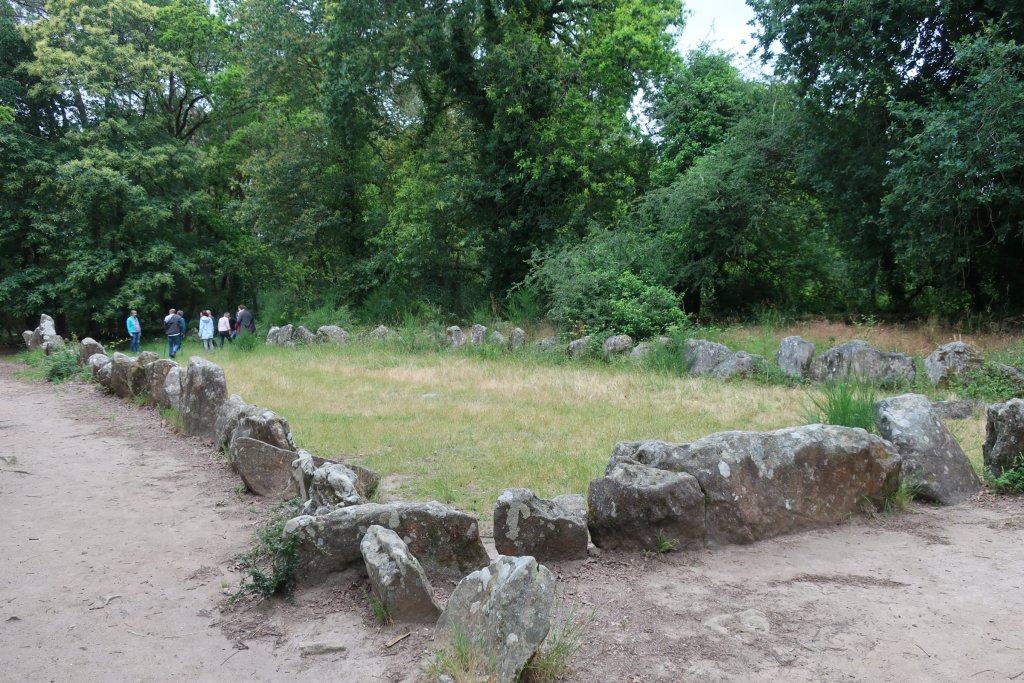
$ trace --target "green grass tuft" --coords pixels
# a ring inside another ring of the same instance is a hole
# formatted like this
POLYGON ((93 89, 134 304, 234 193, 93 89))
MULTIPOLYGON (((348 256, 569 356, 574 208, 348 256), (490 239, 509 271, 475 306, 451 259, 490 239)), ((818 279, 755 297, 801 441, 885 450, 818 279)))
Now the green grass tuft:
POLYGON ((876 389, 869 383, 861 381, 837 381, 823 385, 819 397, 809 391, 807 395, 811 404, 806 406, 805 415, 807 422, 862 428, 870 432, 877 432, 875 417, 876 389))

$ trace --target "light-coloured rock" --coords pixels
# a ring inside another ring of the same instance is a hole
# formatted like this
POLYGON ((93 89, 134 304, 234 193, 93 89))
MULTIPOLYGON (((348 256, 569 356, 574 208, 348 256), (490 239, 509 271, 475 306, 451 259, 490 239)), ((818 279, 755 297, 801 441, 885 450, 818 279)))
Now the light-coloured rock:
POLYGON ((233 469, 237 472, 248 489, 257 495, 280 500, 286 500, 298 496, 298 484, 292 476, 292 463, 295 452, 278 448, 263 442, 245 437, 232 439, 228 453, 233 469))
POLYGON ((144 351, 140 353, 136 357, 138 364, 145 369, 150 364, 160 359, 160 357, 157 353, 150 351, 144 351))
POLYGON ((122 398, 129 398, 140 395, 147 389, 146 372, 138 363, 136 359, 116 351, 111 358, 111 391, 116 395, 122 398))
POLYGON ((955 341, 937 347, 924 361, 925 368, 930 382, 934 387, 947 382, 951 378, 960 376, 972 371, 982 368, 982 361, 976 350, 965 342, 955 341))
POLYGON ((451 348, 462 348, 466 343, 466 337, 461 327, 454 325, 446 328, 446 332, 451 348))
POLYGON ((480 324, 474 324, 471 329, 470 334, 470 343, 475 346, 479 346, 484 343, 487 327, 480 324))
POLYGON ((526 332, 517 326, 511 332, 509 338, 509 348, 514 351, 523 348, 526 343, 526 332))
POLYGON ((266 340, 266 345, 273 345, 277 343, 277 338, 280 330, 280 326, 271 326, 267 333, 266 340))
POLYGON ((215 445, 220 449, 227 449, 230 445, 233 434, 243 416, 262 412, 262 409, 247 403, 238 394, 232 394, 221 405, 218 409, 215 424, 216 440, 215 445))
POLYGON ((567 350, 568 355, 572 358, 580 358, 586 354, 593 340, 592 335, 587 335, 569 343, 567 350))
POLYGON ((458 584, 438 622, 435 631, 435 642, 440 649, 450 648, 457 639, 470 638, 477 641, 482 650, 490 658, 493 678, 488 678, 498 683, 515 683, 548 634, 554 603, 555 579, 549 570, 531 557, 513 557, 499 556, 492 564, 468 575, 458 584))
POLYGON ((65 346, 63 338, 58 335, 50 336, 46 341, 44 341, 41 348, 46 356, 52 355, 65 346))
POLYGON ((102 367, 107 365, 111 362, 109 357, 102 353, 93 353, 88 359, 87 364, 90 366, 93 377, 96 377, 98 370, 102 367))
POLYGON ((894 445, 902 460, 901 480, 917 488, 915 497, 931 502, 947 505, 957 504, 975 496, 983 488, 964 451, 934 413, 927 397, 917 394, 906 394, 880 400, 876 406, 876 423, 880 435, 894 445))
POLYGON ((889 385, 912 384, 916 376, 915 360, 907 354, 883 352, 873 348, 868 343, 861 340, 854 340, 830 349, 813 360, 811 367, 811 375, 815 381, 826 382, 848 379, 858 379, 875 384, 889 385))
POLYGON ((750 377, 756 374, 764 364, 764 359, 759 356, 740 351, 732 354, 722 362, 717 365, 711 370, 710 375, 718 379, 726 380, 732 377, 750 377))
POLYGON ((480 539, 477 520, 473 517, 437 502, 421 503, 365 504, 341 508, 320 516, 303 515, 290 520, 285 524, 284 534, 299 534, 297 576, 302 581, 313 582, 331 573, 361 565, 362 557, 359 545, 363 535, 370 526, 376 524, 396 531, 430 575, 462 573, 487 565, 488 557, 480 539))
POLYGON ((568 494, 549 500, 540 499, 528 488, 514 488, 503 491, 496 504, 494 514, 494 541, 497 552, 504 555, 530 555, 541 561, 584 559, 587 555, 588 536, 586 507, 582 495, 568 494))
POLYGON ((733 352, 723 344, 697 339, 687 339, 684 343, 683 355, 685 363, 691 374, 700 375, 710 375, 717 366, 733 357, 733 352))
POLYGON ((41 314, 37 328, 44 337, 44 341, 46 337, 56 336, 57 332, 55 328, 55 322, 53 318, 46 314, 41 314))
POLYGON ((607 338, 604 342, 602 347, 605 354, 610 355, 618 355, 630 352, 633 348, 633 339, 628 335, 615 335, 607 338))
POLYGON ((272 334, 268 332, 267 344, 282 345, 288 346, 293 344, 294 327, 290 323, 276 328, 275 332, 272 334))
POLYGON ((558 347, 559 343, 557 338, 550 337, 548 338, 544 338, 536 341, 534 345, 540 351, 547 351, 558 347))
POLYGON ((300 325, 295 327, 292 334, 292 341, 297 344, 308 345, 316 343, 317 339, 315 334, 309 330, 304 326, 300 325))
POLYGON ((987 405, 984 401, 976 400, 946 400, 942 401, 934 401, 931 403, 933 411, 940 419, 949 420, 959 420, 966 419, 986 413, 987 405))
POLYGON ((654 350, 654 348, 650 342, 641 342, 632 349, 630 356, 631 358, 638 361, 648 357, 654 350))
POLYGON ((367 335, 370 340, 382 341, 391 338, 393 333, 386 325, 381 325, 370 332, 367 335))
POLYGON ((302 469, 300 495, 304 489, 308 497, 300 512, 309 515, 322 515, 344 507, 363 504, 368 501, 359 493, 357 486, 358 475, 343 463, 325 462, 308 473, 303 469, 306 461, 301 457, 293 463, 293 470, 302 469))
MULTIPOLYGON (((181 368, 172 360, 168 359, 159 359, 145 365, 146 380, 149 390, 149 403, 163 409, 171 406, 171 400, 166 391, 166 383, 168 375, 172 370, 181 368)), ((180 397, 180 379, 179 386, 178 397, 180 397)))
POLYGON ((1005 403, 990 405, 987 410, 986 439, 983 448, 983 459, 985 467, 990 474, 997 477, 1024 462, 1021 458, 1024 451, 1024 400, 1016 398, 1005 403))
POLYGON ((232 440, 239 437, 251 438, 274 446, 284 450, 295 451, 295 446, 289 423, 285 418, 272 411, 255 407, 239 414, 237 424, 231 434, 232 440))
POLYGON ((23 331, 22 335, 25 346, 32 350, 33 330, 27 330, 23 331))
POLYGON ((333 325, 326 325, 318 328, 316 335, 318 343, 327 343, 340 346, 348 343, 349 339, 349 333, 341 327, 333 325))
POLYGON ((499 330, 493 330, 488 337, 488 342, 490 345, 504 348, 508 346, 508 340, 499 330))
POLYGON ((373 593, 381 602, 393 620, 397 622, 428 623, 433 624, 442 611, 434 599, 430 583, 422 567, 399 536, 393 530, 377 525, 370 525, 359 544, 373 593))
POLYGON ((180 403, 183 383, 185 375, 185 371, 179 366, 176 365, 168 371, 165 379, 163 389, 163 396, 167 403, 168 407, 180 410, 180 403))
POLYGON ((215 443, 217 438, 216 430, 217 412, 228 396, 225 376, 222 367, 200 357, 191 357, 182 382, 179 409, 182 424, 185 432, 199 436, 210 443, 215 443))
POLYGON ((313 478, 316 470, 326 464, 344 464, 355 476, 355 490, 364 500, 373 497, 379 485, 380 479, 379 474, 358 464, 350 463, 341 463, 314 455, 302 449, 297 449, 295 459, 293 463, 293 472, 300 488, 300 496, 304 501, 308 501, 312 498, 313 478))
POLYGON ((93 366, 94 372, 94 376, 99 384, 105 389, 109 391, 111 390, 112 382, 112 374, 113 362, 108 362, 93 366))
POLYGON ((781 340, 775 359, 778 367, 784 374, 797 378, 802 378, 808 375, 815 350, 815 345, 799 336, 788 336, 781 340))

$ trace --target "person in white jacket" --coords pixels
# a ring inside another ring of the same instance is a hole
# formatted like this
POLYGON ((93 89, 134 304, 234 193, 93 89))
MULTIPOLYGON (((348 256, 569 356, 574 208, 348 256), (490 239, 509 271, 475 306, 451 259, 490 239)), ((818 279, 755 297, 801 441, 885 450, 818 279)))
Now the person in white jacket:
POLYGON ((209 310, 202 310, 199 322, 199 336, 203 343, 205 350, 209 351, 214 349, 214 320, 209 310))

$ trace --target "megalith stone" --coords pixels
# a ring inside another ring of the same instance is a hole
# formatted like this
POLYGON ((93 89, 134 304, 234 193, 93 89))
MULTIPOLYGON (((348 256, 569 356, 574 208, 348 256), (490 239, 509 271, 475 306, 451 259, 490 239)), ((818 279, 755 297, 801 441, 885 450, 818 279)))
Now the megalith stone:
POLYGON ((138 363, 137 359, 115 351, 111 359, 111 389, 114 394, 122 398, 130 398, 141 394, 147 389, 146 372, 138 363))
POLYGON ((604 342, 602 348, 605 354, 610 355, 618 355, 627 353, 633 349, 633 339, 628 335, 622 335, 616 335, 608 337, 604 342))
POLYGON ((267 332, 266 341, 266 345, 272 345, 277 344, 277 340, 280 329, 280 326, 271 326, 267 332))
POLYGON ((554 603, 555 579, 552 573, 532 557, 515 557, 499 556, 492 564, 468 575, 456 586, 435 628, 435 643, 441 648, 451 647, 456 640, 467 638, 475 641, 490 659, 492 680, 498 683, 515 683, 548 634, 554 603))
POLYGON ((488 343, 493 346, 502 347, 508 347, 508 340, 499 330, 493 330, 488 337, 488 343))
POLYGON ((48 356, 53 354, 66 345, 62 337, 58 335, 50 336, 46 341, 44 341, 41 347, 45 355, 48 356))
POLYGON ((316 335, 318 343, 328 343, 336 345, 343 345, 347 344, 349 340, 349 336, 348 332, 339 326, 331 325, 326 325, 318 328, 316 335))
POLYGON ((368 338, 372 340, 381 341, 391 338, 392 332, 386 325, 381 325, 368 333, 368 338))
POLYGON ((220 407, 228 397, 226 382, 223 370, 220 366, 200 357, 194 356, 190 358, 181 387, 179 411, 184 430, 188 433, 196 435, 211 443, 215 443, 217 438, 216 429, 217 413, 220 407))
POLYGON ((295 327, 292 334, 292 341, 297 344, 309 345, 317 342, 316 335, 304 326, 300 325, 295 327))
POLYGON ((220 449, 225 449, 230 446, 232 436, 241 418, 246 415, 261 412, 262 409, 247 403, 238 394, 231 394, 218 408, 215 424, 216 439, 214 444, 220 449))
POLYGON ((592 335, 587 335, 569 343, 567 350, 568 355, 573 358, 578 358, 585 355, 593 339, 592 335))
POLYGON ((1016 398, 1005 403, 992 405, 987 408, 986 438, 983 448, 983 458, 984 464, 989 473, 997 477, 1007 470, 1024 463, 1024 416, 1024 400, 1016 398))
POLYGON ((655 350, 652 344, 648 342, 641 342, 635 346, 630 353, 630 357, 634 360, 642 360, 650 355, 655 350))
POLYGON ((33 334, 34 334, 32 330, 27 330, 22 332, 22 335, 24 343, 31 351, 32 349, 32 344, 33 334))
POLYGON ((46 314, 41 314, 37 328, 44 337, 44 338, 58 335, 57 334, 54 319, 50 316, 46 314))
POLYGON ((326 462, 320 465, 307 474, 302 468, 306 461, 300 459, 293 462, 293 470, 301 471, 302 481, 300 492, 304 489, 308 498, 302 508, 301 514, 321 515, 343 507, 363 504, 368 501, 359 493, 357 486, 358 476, 351 468, 342 463, 326 462))
POLYGON ((704 496, 696 479, 688 473, 661 470, 635 463, 623 462, 610 468, 605 477, 591 481, 588 491, 588 523, 591 539, 596 546, 607 549, 653 550, 664 542, 670 542, 676 549, 702 547, 706 534, 704 496))
POLYGON ((180 404, 183 384, 185 373, 181 367, 175 364, 175 366, 169 369, 165 378, 163 389, 163 396, 167 403, 168 407, 180 410, 180 404))
POLYGON ((228 453, 233 469, 237 472, 248 489, 258 495, 285 501, 298 495, 298 484, 292 476, 292 462, 295 455, 293 451, 277 448, 266 443, 245 437, 232 439, 228 453))
POLYGON ((487 327, 480 324, 474 324, 471 329, 470 334, 470 343, 475 346, 479 346, 484 343, 487 327))
POLYGON ((782 372, 792 377, 801 378, 807 376, 815 350, 815 345, 799 336, 788 336, 781 340, 775 359, 777 365, 782 372))
POLYGON ((876 423, 880 435, 892 444, 901 457, 901 480, 917 488, 915 497, 931 502, 947 505, 957 504, 973 497, 983 488, 961 446, 936 416, 927 397, 917 394, 904 394, 880 400, 876 406, 876 423))
POLYGON ((685 363, 691 373, 697 375, 710 375, 717 366, 733 357, 733 352, 725 345, 705 340, 693 339, 687 339, 684 344, 683 354, 685 363))
POLYGON ((99 384, 105 389, 109 391, 111 390, 112 382, 112 374, 113 362, 108 362, 106 363, 99 363, 93 366, 94 376, 99 384))
POLYGON ((588 534, 586 509, 583 496, 576 494, 567 494, 551 500, 540 499, 528 488, 514 488, 503 491, 496 504, 494 514, 494 541, 497 552, 504 555, 528 555, 543 561, 582 559, 587 557, 588 534))
POLYGON ((289 423, 285 418, 272 411, 253 407, 238 414, 237 424, 232 432, 231 439, 243 437, 256 439, 285 450, 295 451, 295 446, 289 423))
POLYGON ((713 368, 709 374, 715 378, 724 380, 733 377, 750 377, 756 374, 764 363, 764 359, 759 356, 740 351, 734 353, 713 368))
POLYGON ((293 462, 293 471, 300 487, 300 496, 305 502, 312 498, 313 477, 317 469, 326 464, 343 464, 355 474, 355 489, 359 496, 365 499, 371 498, 375 493, 379 485, 380 479, 379 474, 363 466, 352 463, 345 463, 316 456, 302 449, 297 449, 296 458, 293 462))
POLYGON ((377 524, 396 531, 429 574, 461 574, 486 565, 488 557, 480 539, 477 521, 474 517, 437 502, 419 503, 365 504, 341 508, 320 516, 303 515, 289 520, 283 529, 286 535, 299 534, 297 576, 303 581, 314 581, 331 573, 341 571, 362 564, 362 558, 359 543, 369 526, 377 524))
POLYGON ((145 351, 138 354, 136 358, 140 367, 146 368, 150 364, 158 360, 160 357, 157 353, 150 351, 145 351))
POLYGON ((547 351, 557 347, 559 343, 558 339, 553 337, 549 337, 535 341, 534 346, 540 351, 547 351))
POLYGON ((359 544, 373 593, 381 601, 391 618, 397 622, 427 623, 434 624, 442 611, 433 597, 432 588, 424 570, 397 533, 380 525, 370 525, 359 544))
POLYGON ((904 383, 912 384, 916 376, 915 360, 907 354, 883 352, 873 348, 866 341, 854 340, 828 350, 812 361, 811 374, 815 381, 826 382, 847 379, 860 379, 874 384, 893 385, 904 383))
POLYGON ((983 401, 968 399, 966 400, 954 400, 934 401, 931 403, 933 411, 940 419, 955 420, 967 419, 985 412, 987 408, 987 404, 983 401))
POLYGON ((526 343, 526 334, 524 330, 518 327, 516 327, 511 331, 509 339, 509 348, 514 351, 523 348, 526 343))
POLYGON ((466 337, 461 327, 454 325, 446 328, 446 333, 452 348, 460 348, 464 346, 466 342, 466 337))
MULTIPOLYGON (((289 323, 278 328, 276 333, 273 337, 273 344, 280 345, 292 345, 295 328, 289 323)), ((268 334, 268 343, 271 343, 270 339, 268 334)))
MULTIPOLYGON (((166 391, 167 375, 175 369, 181 370, 175 361, 168 359, 158 359, 145 366, 146 379, 149 390, 149 400, 151 404, 161 408, 171 407, 171 400, 166 391)), ((180 378, 178 395, 180 398, 180 378)))
POLYGON ((934 387, 946 382, 950 379, 981 368, 982 361, 976 350, 966 343, 959 341, 955 341, 937 347, 924 361, 925 368, 930 382, 934 387))

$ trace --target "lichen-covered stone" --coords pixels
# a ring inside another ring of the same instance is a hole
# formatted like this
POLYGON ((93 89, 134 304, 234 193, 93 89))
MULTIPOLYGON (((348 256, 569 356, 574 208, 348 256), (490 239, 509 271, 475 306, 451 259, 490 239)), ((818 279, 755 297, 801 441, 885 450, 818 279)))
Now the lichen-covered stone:
POLYGON ((633 339, 628 335, 615 335, 607 338, 604 342, 602 347, 605 354, 610 355, 618 355, 628 353, 633 347, 633 339))
POLYGON ((186 432, 198 436, 211 443, 215 443, 217 438, 216 429, 217 414, 220 406, 229 398, 223 368, 201 357, 191 357, 182 382, 179 410, 182 424, 186 432))
POLYGON ((924 364, 930 383, 935 386, 945 383, 950 379, 981 368, 982 361, 976 350, 964 342, 956 341, 939 346, 925 359, 924 364))
POLYGON ((101 354, 105 355, 105 350, 103 345, 90 337, 86 337, 80 342, 79 353, 79 362, 83 365, 88 364, 91 357, 96 354, 101 354))
POLYGON ((434 598, 431 585, 421 565, 410 551, 408 547, 394 531, 378 525, 372 525, 367 530, 359 544, 373 593, 381 601, 391 618, 397 622, 428 623, 433 624, 442 612, 434 598))
POLYGON ((285 418, 272 411, 255 407, 242 410, 238 415, 237 424, 231 434, 231 439, 243 437, 255 439, 285 450, 295 451, 295 446, 289 423, 285 418))
POLYGON ((111 359, 111 391, 116 395, 122 398, 129 398, 140 395, 147 389, 146 372, 138 363, 137 359, 115 351, 111 359))
POLYGON ((475 346, 479 346, 484 343, 487 327, 480 324, 474 324, 471 329, 470 334, 470 343, 475 346))
POLYGON ((586 510, 583 497, 577 494, 560 496, 552 500, 539 499, 530 489, 514 488, 503 491, 496 504, 494 514, 494 539, 496 551, 504 555, 527 555, 535 557, 540 561, 583 559, 587 556, 588 536, 586 510))
MULTIPOLYGON (((172 401, 166 390, 168 374, 177 369, 180 373, 180 368, 172 359, 158 359, 145 366, 146 379, 149 390, 149 403, 161 408, 167 408, 172 406, 172 401)), ((178 384, 175 400, 180 398, 180 378, 178 384)))
POLYGON ((710 375, 717 366, 733 356, 733 352, 725 345, 705 340, 693 339, 687 339, 684 344, 683 354, 685 363, 690 373, 697 375, 710 375))
POLYGON ((228 453, 233 469, 237 472, 248 489, 257 495, 280 500, 286 500, 298 496, 298 485, 292 475, 292 462, 295 455, 293 451, 277 448, 266 443, 245 437, 232 439, 228 453))
POLYGON ((461 327, 454 325, 446 328, 446 332, 451 348, 462 348, 466 343, 467 339, 461 327))
POLYGON ((983 458, 984 464, 989 473, 996 477, 1024 462, 1021 458, 1024 451, 1024 400, 1016 398, 1005 403, 990 405, 987 410, 986 439, 983 448, 983 458))
POLYGON ((815 350, 815 345, 799 336, 788 336, 781 340, 779 348, 776 354, 776 364, 783 373, 792 377, 801 378, 807 376, 815 350))
POLYGON ((862 340, 854 340, 828 350, 813 361, 811 368, 811 375, 815 381, 826 382, 848 379, 858 379, 875 384, 893 385, 913 383, 916 373, 914 360, 910 355, 878 351, 862 340))
POLYGON ((518 327, 515 327, 511 332, 509 338, 509 348, 514 351, 523 348, 526 343, 526 335, 525 331, 518 327))
POLYGON ((349 333, 341 327, 333 325, 320 326, 316 333, 316 338, 319 343, 328 343, 336 345, 344 345, 348 343, 349 339, 349 333))
POLYGON ((589 347, 593 340, 592 335, 587 335, 569 343, 567 350, 568 355, 573 358, 578 358, 586 354, 589 347))

